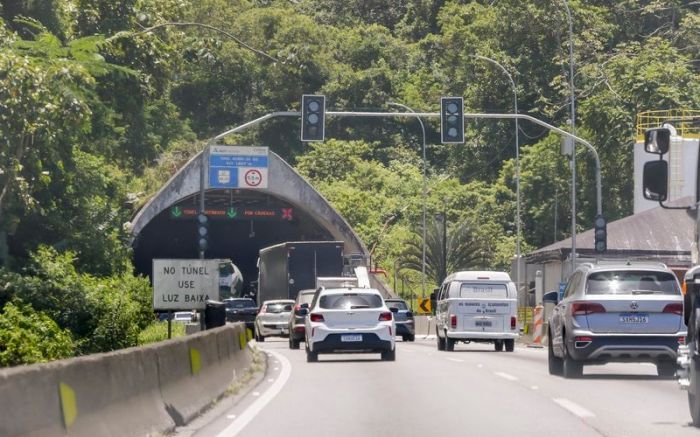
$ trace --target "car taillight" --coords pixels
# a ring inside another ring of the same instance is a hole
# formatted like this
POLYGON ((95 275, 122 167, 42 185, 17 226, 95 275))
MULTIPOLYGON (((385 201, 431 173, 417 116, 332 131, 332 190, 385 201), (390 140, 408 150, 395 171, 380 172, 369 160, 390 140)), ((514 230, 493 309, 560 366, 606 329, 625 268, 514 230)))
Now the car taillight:
POLYGON ((258 313, 258 314, 265 313, 266 311, 266 305, 263 305, 260 309, 258 313))
POLYGON ((452 328, 456 328, 457 326, 457 316, 453 314, 450 317, 450 324, 452 328))
POLYGON ((513 316, 512 316, 510 320, 510 325, 511 329, 515 329, 517 324, 517 318, 513 316))
POLYGON ((314 313, 313 313, 309 315, 311 323, 312 322, 324 322, 324 318, 322 314, 314 313))
POLYGON ((583 315, 587 315, 595 313, 605 313, 606 311, 602 304, 590 302, 573 302, 571 305, 571 314, 575 316, 583 315))
POLYGON ((382 312, 384 313, 380 313, 378 321, 391 321, 393 317, 391 312, 382 312))
POLYGON ((296 306, 295 304, 294 311, 297 312, 301 309, 301 305, 300 304, 297 304, 296 306))
POLYGON ((685 336, 682 336, 678 337, 678 344, 681 345, 685 345, 686 336, 685 338, 685 336))
POLYGON ((584 336, 576 336, 574 339, 574 344, 575 348, 584 348, 588 346, 593 340, 592 337, 584 336))
POLYGON ((670 313, 678 315, 682 315, 683 313, 683 304, 681 303, 672 303, 666 305, 663 310, 663 313, 670 313))

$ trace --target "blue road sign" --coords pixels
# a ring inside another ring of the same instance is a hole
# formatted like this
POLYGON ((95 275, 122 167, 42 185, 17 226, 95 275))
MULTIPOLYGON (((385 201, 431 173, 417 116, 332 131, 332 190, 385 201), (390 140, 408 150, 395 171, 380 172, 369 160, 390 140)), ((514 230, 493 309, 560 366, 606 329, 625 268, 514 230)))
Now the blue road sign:
POLYGON ((267 188, 268 180, 268 148, 264 147, 222 146, 211 146, 209 152, 209 188, 248 188, 252 189, 267 188))

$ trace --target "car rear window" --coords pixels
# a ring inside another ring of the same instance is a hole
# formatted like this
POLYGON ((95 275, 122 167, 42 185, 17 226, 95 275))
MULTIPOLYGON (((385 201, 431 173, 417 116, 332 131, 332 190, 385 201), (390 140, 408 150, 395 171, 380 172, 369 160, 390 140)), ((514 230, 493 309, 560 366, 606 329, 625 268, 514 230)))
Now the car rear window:
POLYGON ((671 273, 665 272, 643 271, 617 271, 595 272, 590 274, 587 280, 586 293, 596 295, 619 294, 662 294, 675 295, 680 293, 675 276, 671 273))
POLYGON ((292 311, 292 304, 286 304, 275 303, 271 304, 268 304, 266 308, 266 312, 269 313, 279 313, 288 312, 292 311))
POLYGON ((229 308, 247 308, 256 307, 256 306, 255 302, 251 299, 238 299, 240 300, 226 301, 226 307, 229 308))
POLYGON ((459 296, 454 296, 452 292, 450 293, 450 297, 469 298, 508 298, 506 284, 480 283, 460 283, 459 296))
POLYGON ((380 295, 365 293, 347 293, 345 294, 338 294, 324 295, 320 297, 319 306, 325 309, 348 309, 371 308, 379 308, 383 306, 383 301, 380 295))
POLYGON ((401 301, 386 301, 386 303, 387 307, 392 308, 396 308, 400 310, 407 310, 408 308, 407 304, 405 302, 401 301))

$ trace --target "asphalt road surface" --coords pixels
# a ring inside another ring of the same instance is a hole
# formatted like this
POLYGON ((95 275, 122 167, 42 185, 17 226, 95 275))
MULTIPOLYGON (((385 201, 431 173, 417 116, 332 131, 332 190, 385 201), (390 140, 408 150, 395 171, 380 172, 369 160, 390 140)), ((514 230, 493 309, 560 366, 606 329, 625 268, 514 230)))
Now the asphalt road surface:
POLYGON ((585 367, 583 379, 567 380, 547 374, 547 349, 529 349, 518 344, 514 353, 494 352, 491 344, 457 344, 454 352, 437 352, 434 340, 419 340, 414 343, 397 342, 397 362, 381 362, 378 354, 360 355, 321 355, 318 363, 307 363, 304 350, 289 350, 287 340, 269 340, 257 346, 267 353, 267 370, 248 391, 233 402, 224 402, 178 434, 193 436, 339 436, 622 436, 636 437, 651 436, 700 436, 700 430, 691 426, 685 392, 680 391, 675 380, 656 376, 656 367, 649 364, 615 364, 585 367))

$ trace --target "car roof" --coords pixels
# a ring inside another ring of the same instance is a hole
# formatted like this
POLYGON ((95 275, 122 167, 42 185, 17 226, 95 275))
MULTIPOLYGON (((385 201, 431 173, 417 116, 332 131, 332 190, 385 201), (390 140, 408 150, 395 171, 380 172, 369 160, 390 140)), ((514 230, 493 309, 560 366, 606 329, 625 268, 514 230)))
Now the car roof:
POLYGON ((453 273, 446 278, 445 281, 472 281, 479 280, 502 281, 510 282, 511 280, 510 276, 508 273, 496 271, 459 271, 453 273))
POLYGON ((251 298, 238 297, 236 298, 228 298, 224 299, 224 301, 228 301, 245 300, 254 300, 251 298))
POLYGON ((407 302, 403 299, 399 298, 388 298, 384 300, 387 302, 407 302))
POLYGON ((274 300, 268 300, 263 302, 263 304, 267 304, 286 303, 294 303, 294 300, 288 299, 276 299, 274 300))
POLYGON ((673 273, 665 264, 658 262, 621 261, 600 261, 595 263, 585 263, 577 267, 577 270, 588 272, 609 271, 615 270, 616 271, 624 270, 647 271, 659 271, 673 273))
POLYGON ((381 295, 382 294, 376 289, 367 288, 349 287, 346 288, 325 288, 321 290, 321 294, 334 294, 357 293, 364 293, 377 294, 381 295))
POLYGON ((312 294, 316 292, 318 290, 316 289, 303 289, 299 291, 299 294, 312 294))

